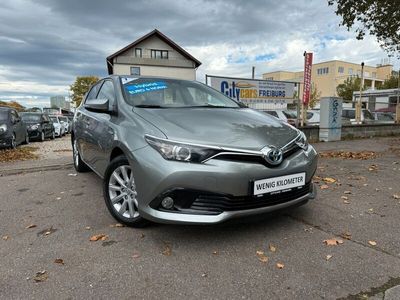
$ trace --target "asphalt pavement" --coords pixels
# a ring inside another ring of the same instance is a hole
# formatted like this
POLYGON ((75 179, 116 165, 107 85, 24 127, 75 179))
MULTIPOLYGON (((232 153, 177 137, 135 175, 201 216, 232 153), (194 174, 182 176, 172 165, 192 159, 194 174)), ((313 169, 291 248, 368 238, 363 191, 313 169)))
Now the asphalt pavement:
POLYGON ((321 158, 316 176, 319 193, 317 199, 304 206, 260 217, 234 221, 216 226, 196 226, 152 225, 143 229, 118 227, 106 209, 102 195, 102 182, 94 173, 77 174, 73 168, 67 166, 62 169, 13 174, 4 174, 0 178, 0 299, 7 299, 214 299, 384 299, 400 299, 400 237, 399 233, 400 207, 400 138, 375 139, 316 144, 316 148, 322 152, 343 150, 350 151, 377 151, 377 158, 362 160, 351 160, 336 158, 321 158), (95 235, 105 235, 104 240, 89 241, 95 235))

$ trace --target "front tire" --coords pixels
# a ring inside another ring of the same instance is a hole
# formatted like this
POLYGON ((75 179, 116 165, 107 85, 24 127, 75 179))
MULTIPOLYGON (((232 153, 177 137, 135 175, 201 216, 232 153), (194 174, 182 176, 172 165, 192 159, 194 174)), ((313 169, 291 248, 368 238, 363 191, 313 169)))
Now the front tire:
POLYGON ((112 160, 106 171, 103 184, 103 192, 106 205, 112 216, 119 222, 127 226, 139 228, 144 227, 149 224, 149 221, 141 217, 138 211, 138 207, 136 187, 131 166, 125 156, 119 156, 112 160))
POLYGON ((16 136, 17 135, 13 134, 11 139, 10 146, 11 149, 16 149, 17 145, 16 140, 16 136))
POLYGON ((55 139, 55 131, 53 130, 51 134, 50 139, 53 140, 55 139))
POLYGON ((42 142, 44 142, 45 138, 45 134, 44 131, 41 131, 40 140, 42 142))
POLYGON ((83 162, 81 158, 78 150, 77 143, 76 139, 73 139, 72 148, 73 146, 73 154, 74 166, 76 171, 81 173, 89 171, 90 169, 87 165, 87 164, 83 162))

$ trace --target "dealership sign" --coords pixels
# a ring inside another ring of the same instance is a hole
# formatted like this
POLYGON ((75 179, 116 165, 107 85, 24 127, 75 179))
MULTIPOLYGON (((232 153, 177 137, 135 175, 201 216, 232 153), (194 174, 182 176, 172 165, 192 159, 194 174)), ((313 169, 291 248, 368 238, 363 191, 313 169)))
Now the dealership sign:
POLYGON ((206 83, 215 89, 232 98, 235 100, 242 102, 252 108, 259 109, 275 109, 286 108, 287 102, 293 102, 296 83, 270 80, 259 80, 235 78, 214 76, 206 75, 206 83))
POLYGON ((303 99, 303 104, 306 105, 308 104, 310 100, 311 86, 311 75, 312 65, 313 53, 309 53, 305 52, 304 55, 305 59, 304 70, 304 80, 303 99))

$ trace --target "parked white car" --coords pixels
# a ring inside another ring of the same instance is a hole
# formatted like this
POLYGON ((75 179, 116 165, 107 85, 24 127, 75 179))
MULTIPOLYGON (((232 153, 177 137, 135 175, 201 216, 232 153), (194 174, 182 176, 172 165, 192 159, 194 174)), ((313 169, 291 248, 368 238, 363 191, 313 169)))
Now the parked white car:
MULTIPOLYGON (((343 122, 344 126, 346 122, 352 124, 356 124, 356 115, 355 108, 343 108, 342 113, 342 120, 343 122)), ((375 118, 372 114, 368 109, 362 109, 361 118, 361 122, 364 123, 371 123, 375 122, 375 118)))
MULTIPOLYGON (((268 110, 264 112, 278 118, 279 119, 292 125, 296 125, 297 115, 297 111, 293 110, 268 110)), ((307 111, 307 118, 306 125, 319 125, 320 119, 320 112, 317 110, 311 110, 307 111)))
POLYGON ((64 122, 60 121, 58 116, 54 115, 51 115, 50 118, 53 123, 54 128, 56 137, 60 137, 65 135, 65 127, 64 122))
POLYGON ((68 117, 64 116, 58 116, 59 119, 62 123, 63 121, 64 129, 64 130, 67 135, 69 132, 70 125, 70 121, 69 121, 68 117))

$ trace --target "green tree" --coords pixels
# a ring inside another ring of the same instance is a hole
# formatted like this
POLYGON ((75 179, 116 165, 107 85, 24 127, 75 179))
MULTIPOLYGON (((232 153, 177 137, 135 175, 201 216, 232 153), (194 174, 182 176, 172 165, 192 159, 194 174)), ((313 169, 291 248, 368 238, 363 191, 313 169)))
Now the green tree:
POLYGON ((390 78, 386 79, 382 85, 378 86, 378 89, 394 89, 399 87, 399 78, 398 73, 394 71, 391 76, 390 78))
POLYGON ((400 6, 398 0, 328 0, 328 5, 336 5, 335 13, 342 18, 340 25, 347 27, 347 30, 355 29, 356 37, 357 39, 362 40, 367 33, 376 37, 377 40, 383 49, 390 53, 397 52, 397 56, 400 57, 400 6))
POLYGON ((310 100, 308 104, 308 107, 312 109, 313 109, 318 102, 320 98, 321 94, 322 93, 318 90, 316 85, 314 84, 313 83, 311 87, 310 100))
POLYGON ((343 100, 347 101, 351 101, 353 96, 353 92, 355 91, 359 91, 360 90, 361 80, 359 77, 348 77, 344 82, 344 83, 338 85, 336 89, 337 91, 338 96, 343 98, 343 100))
POLYGON ((94 76, 77 76, 75 82, 70 86, 70 90, 72 93, 71 98, 74 103, 75 103, 76 107, 78 107, 82 101, 84 96, 88 91, 92 85, 96 83, 99 79, 98 77, 94 76))

